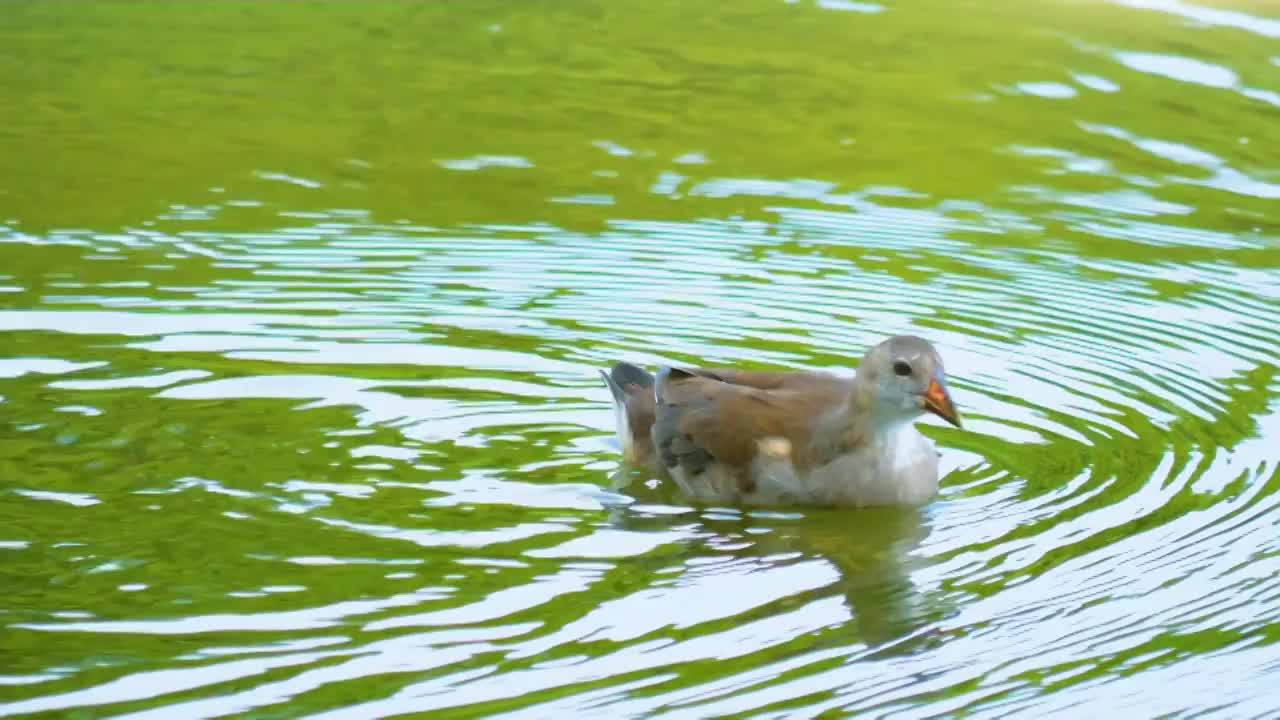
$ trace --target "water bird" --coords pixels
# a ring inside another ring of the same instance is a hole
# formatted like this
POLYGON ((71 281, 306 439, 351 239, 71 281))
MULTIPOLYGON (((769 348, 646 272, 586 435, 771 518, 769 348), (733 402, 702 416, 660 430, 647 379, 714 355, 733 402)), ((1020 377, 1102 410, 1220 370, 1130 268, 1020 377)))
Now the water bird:
POLYGON ((701 503, 760 505, 808 504, 837 506, 918 505, 931 499, 938 488, 938 455, 933 443, 916 429, 913 422, 928 411, 960 428, 960 418, 948 391, 941 356, 927 340, 907 335, 892 337, 867 350, 852 378, 821 372, 781 372, 661 367, 655 375, 626 361, 600 372, 612 394, 617 434, 625 461, 669 476, 686 496, 701 503))

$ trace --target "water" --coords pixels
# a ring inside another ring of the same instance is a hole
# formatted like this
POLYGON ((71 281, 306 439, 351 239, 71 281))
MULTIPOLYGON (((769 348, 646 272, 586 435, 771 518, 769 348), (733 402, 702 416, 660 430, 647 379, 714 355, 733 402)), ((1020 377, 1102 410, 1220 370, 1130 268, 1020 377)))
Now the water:
POLYGON ((1280 342, 1280 17, 1270 5, 1141 0, 1122 2, 567 2, 553 3, 8 3, 0 17, 0 578, 0 715, 19 717, 796 717, 866 715, 1268 717, 1280 711, 1280 384, 1275 365, 1280 342), (668 487, 617 466, 608 399, 594 369, 618 358, 765 368, 850 368, 868 344, 906 330, 930 337, 944 354, 966 430, 927 423, 947 472, 939 499, 920 510, 691 509, 668 487))

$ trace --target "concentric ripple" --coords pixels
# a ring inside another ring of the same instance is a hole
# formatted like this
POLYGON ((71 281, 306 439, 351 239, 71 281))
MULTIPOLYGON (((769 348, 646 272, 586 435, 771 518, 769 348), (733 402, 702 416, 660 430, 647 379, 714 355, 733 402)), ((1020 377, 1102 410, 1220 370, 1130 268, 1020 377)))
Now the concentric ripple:
MULTIPOLYGON (((586 37, 597 10, 567 5, 553 23, 524 9, 496 19, 470 9, 477 35, 436 46, 428 88, 459 101, 431 135, 398 129, 393 111, 355 147, 389 132, 388 147, 324 171, 336 150, 254 149, 250 170, 225 173, 215 164, 160 211, 111 222, 26 221, 20 212, 0 227, 0 407, 4 407, 0 502, 0 715, 8 717, 704 717, 1193 715, 1268 716, 1280 673, 1280 241, 1275 223, 1275 75, 1258 71, 1276 21, 1231 10, 1138 0, 1054 11, 1053 35, 1027 10, 858 3, 751 3, 697 29, 675 9, 621 5, 610 13, 657 13, 676 36, 666 49, 611 24, 619 54, 593 55, 594 41, 544 58, 546 38, 586 37), (691 508, 665 483, 619 465, 600 367, 616 359, 850 371, 866 346, 900 331, 925 335, 941 348, 966 430, 930 424, 946 474, 939 499, 922 509, 691 508), (844 33, 936 26, 942 48, 973 43, 957 12, 1009 25, 1005 58, 1035 56, 1059 65, 968 65, 920 48, 918 61, 940 77, 935 117, 915 106, 893 48, 876 45, 859 67, 831 67, 809 47, 849 51, 844 33), (529 136, 507 132, 488 96, 523 102, 519 68, 556 71, 559 112, 526 104, 529 136), (692 103, 677 141, 653 139, 660 109, 631 102, 640 93, 692 103), (505 60, 474 72, 486 93, 463 94, 451 84, 480 43, 505 60), (841 89, 884 110, 855 121, 828 101, 841 89), (763 140, 775 129, 797 139, 801 176, 763 140), (787 49, 746 48, 764 26, 790 40, 787 49), (707 49, 721 42, 748 54, 731 64, 707 49), (426 136, 431 155, 418 164, 405 150, 426 136), (428 186, 412 200, 369 190, 428 186), (830 159, 847 150, 853 171, 830 159)), ((410 47, 383 37, 416 16, 390 2, 362 20, 390 64, 410 47)), ((226 60, 236 92, 291 86, 249 53, 226 60)), ((339 102, 366 113, 368 98, 339 62, 339 102)), ((153 191, 142 179, 121 193, 130 208, 153 191)), ((238 27, 211 8, 199 33, 238 27)), ((36 188, 67 170, 31 169, 36 188)))

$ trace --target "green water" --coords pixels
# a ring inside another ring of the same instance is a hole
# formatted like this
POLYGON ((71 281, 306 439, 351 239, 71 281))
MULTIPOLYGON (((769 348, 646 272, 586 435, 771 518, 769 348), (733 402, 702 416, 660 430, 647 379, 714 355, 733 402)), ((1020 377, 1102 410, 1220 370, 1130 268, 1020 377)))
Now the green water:
POLYGON ((0 696, 0 716, 89 718, 658 717, 1276 717, 1280 709, 1280 11, 1267 2, 782 2, 77 2, 0 2, 0 696), (595 369, 616 359, 781 368, 850 368, 867 345, 898 331, 927 335, 943 352, 966 430, 927 423, 946 473, 939 499, 917 511, 690 508, 671 488, 618 466, 608 398, 595 369))

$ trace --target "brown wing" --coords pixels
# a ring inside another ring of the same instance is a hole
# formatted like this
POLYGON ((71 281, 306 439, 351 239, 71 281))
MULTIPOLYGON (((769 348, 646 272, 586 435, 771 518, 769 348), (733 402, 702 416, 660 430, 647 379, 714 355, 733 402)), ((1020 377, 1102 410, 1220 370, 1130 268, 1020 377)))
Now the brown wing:
POLYGON ((694 475, 702 473, 713 463, 721 463, 744 476, 757 451, 759 441, 769 437, 782 437, 798 448, 806 446, 813 417, 847 397, 849 382, 826 374, 770 373, 665 369, 658 374, 656 416, 652 431, 654 445, 665 468, 679 467, 694 475))

